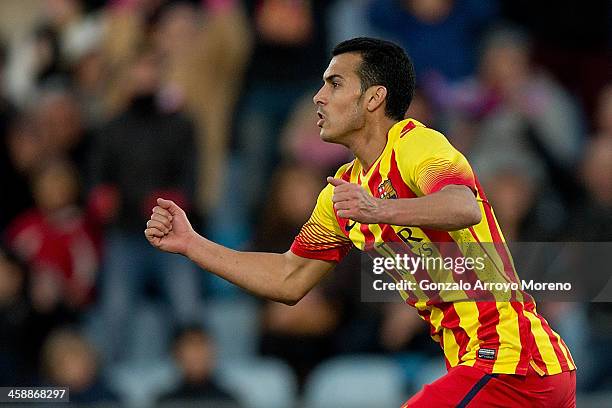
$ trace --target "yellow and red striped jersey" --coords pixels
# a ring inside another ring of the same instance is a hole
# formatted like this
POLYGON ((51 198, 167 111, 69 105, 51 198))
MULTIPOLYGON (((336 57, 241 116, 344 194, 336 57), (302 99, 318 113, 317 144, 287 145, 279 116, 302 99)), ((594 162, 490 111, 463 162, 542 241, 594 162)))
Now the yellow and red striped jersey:
MULTIPOLYGON (((501 278, 511 282, 518 279, 511 256, 492 209, 479 182, 465 157, 448 142, 444 135, 423 125, 414 119, 407 119, 394 125, 389 131, 385 148, 369 169, 363 169, 357 159, 344 165, 337 172, 335 177, 361 185, 373 196, 386 199, 406 199, 432 194, 449 185, 466 185, 475 193, 482 215, 482 222, 469 228, 448 232, 415 227, 380 224, 364 224, 338 217, 332 202, 333 186, 329 183, 320 194, 310 219, 305 223, 291 246, 292 252, 301 257, 339 262, 345 256, 353 245, 362 250, 370 250, 386 243, 397 243, 410 246, 414 242, 438 245, 445 242, 463 253, 488 243, 492 245, 487 253, 488 261, 486 269, 477 274, 483 280, 501 278)), ((442 295, 434 301, 428 294, 418 290, 413 293, 400 293, 406 302, 416 308, 419 314, 429 325, 431 337, 441 345, 448 367, 463 365, 478 367, 489 373, 496 373, 525 375, 530 364, 540 375, 551 375, 576 369, 569 350, 559 335, 552 330, 547 322, 537 311, 533 299, 523 292, 515 293, 510 298, 485 301, 457 301, 452 297, 446 298, 442 295)), ((418 273, 413 279, 419 279, 418 273)))

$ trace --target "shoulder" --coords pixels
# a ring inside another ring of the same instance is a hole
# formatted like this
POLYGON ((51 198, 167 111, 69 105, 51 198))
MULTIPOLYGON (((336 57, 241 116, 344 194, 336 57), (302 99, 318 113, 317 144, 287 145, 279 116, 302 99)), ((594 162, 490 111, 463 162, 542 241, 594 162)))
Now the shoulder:
POLYGON ((394 143, 394 150, 399 153, 412 156, 429 153, 443 149, 452 149, 452 146, 448 140, 441 132, 427 127, 415 120, 409 119, 398 123, 393 129, 398 133, 394 143))
MULTIPOLYGON (((333 184, 327 183, 320 193, 318 198, 317 203, 320 204, 327 202, 332 203, 331 198, 333 194, 334 189, 333 184)), ((344 164, 335 172, 334 178, 338 178, 349 177, 344 175, 348 173, 350 175, 351 170, 354 164, 355 160, 344 164)))
POLYGON ((343 164, 336 172, 334 176, 336 178, 341 178, 344 174, 349 173, 352 169, 354 165, 355 161, 355 159, 350 162, 343 164))

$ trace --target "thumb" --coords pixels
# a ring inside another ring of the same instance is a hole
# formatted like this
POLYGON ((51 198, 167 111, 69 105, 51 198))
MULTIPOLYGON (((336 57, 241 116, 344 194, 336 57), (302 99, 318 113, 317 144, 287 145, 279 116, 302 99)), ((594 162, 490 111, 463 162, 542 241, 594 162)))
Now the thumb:
POLYGON ((337 178, 331 177, 327 177, 327 182, 331 184, 336 187, 345 184, 350 184, 350 183, 344 180, 337 178))
POLYGON ((157 201, 158 205, 163 208, 167 210, 173 215, 175 215, 181 211, 182 211, 180 207, 174 202, 171 200, 167 200, 162 198, 158 198, 157 201))

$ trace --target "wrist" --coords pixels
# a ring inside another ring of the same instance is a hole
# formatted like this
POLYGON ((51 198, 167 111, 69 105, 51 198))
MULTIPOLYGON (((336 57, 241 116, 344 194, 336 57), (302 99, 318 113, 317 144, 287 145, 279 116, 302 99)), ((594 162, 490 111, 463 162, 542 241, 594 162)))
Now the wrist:
POLYGON ((387 224, 391 223, 390 222, 389 216, 391 212, 389 208, 393 200, 381 199, 377 199, 376 212, 377 223, 387 224))
POLYGON ((183 255, 192 260, 193 260, 193 255, 196 251, 199 235, 194 231, 191 232, 191 233, 187 235, 185 246, 185 249, 183 255))

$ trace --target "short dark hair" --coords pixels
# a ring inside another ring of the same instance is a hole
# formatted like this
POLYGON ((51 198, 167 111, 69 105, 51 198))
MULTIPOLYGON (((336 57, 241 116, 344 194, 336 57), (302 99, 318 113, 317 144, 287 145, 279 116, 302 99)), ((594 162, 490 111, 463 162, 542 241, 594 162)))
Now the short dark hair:
POLYGON ((396 120, 402 120, 412 100, 415 88, 415 74, 412 62, 404 50, 395 43, 379 39, 364 37, 360 37, 341 42, 332 50, 332 56, 348 53, 359 53, 363 60, 357 72, 360 78, 362 92, 374 85, 381 85, 387 88, 387 101, 385 112, 387 116, 396 120))

